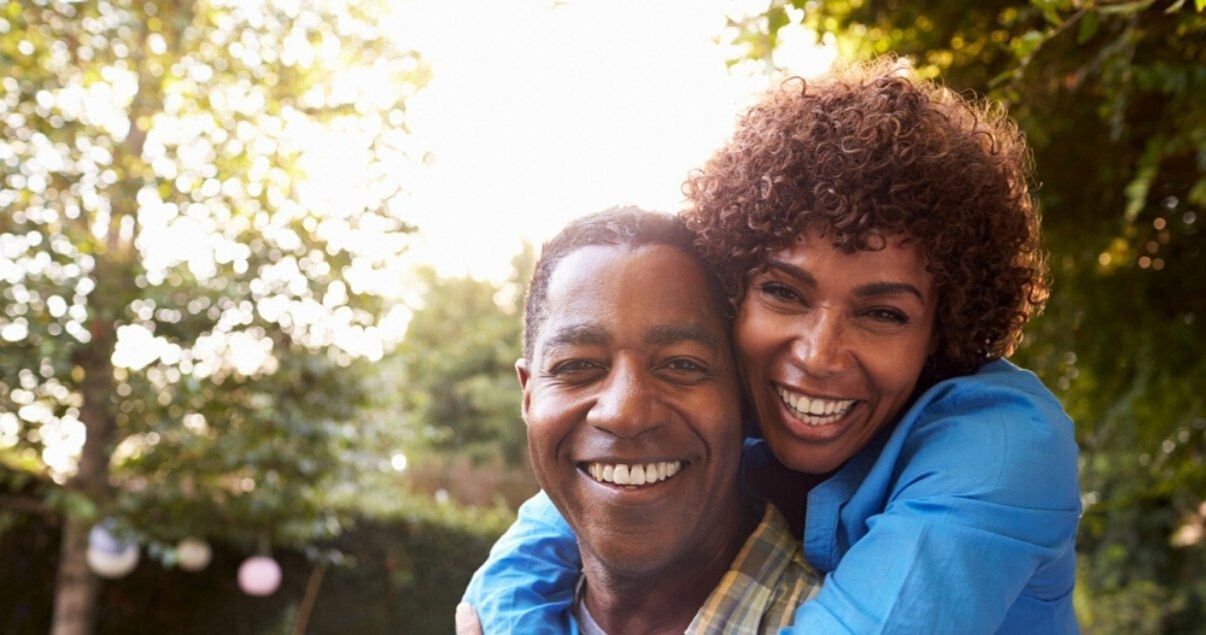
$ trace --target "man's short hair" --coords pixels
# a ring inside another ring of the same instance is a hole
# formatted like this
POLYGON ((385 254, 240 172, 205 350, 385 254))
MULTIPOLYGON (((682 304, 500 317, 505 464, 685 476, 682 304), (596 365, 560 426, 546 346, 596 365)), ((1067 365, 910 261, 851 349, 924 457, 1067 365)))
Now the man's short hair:
POLYGON ((711 268, 702 261, 693 245, 694 236, 677 217, 669 214, 643 210, 634 206, 618 206, 573 220, 543 247, 534 269, 525 300, 523 347, 524 358, 530 362, 533 358, 535 342, 548 314, 546 302, 550 277, 561 260, 578 249, 591 246, 619 246, 632 248, 648 245, 665 245, 679 249, 698 263, 707 281, 710 298, 727 334, 730 328, 727 300, 711 268))

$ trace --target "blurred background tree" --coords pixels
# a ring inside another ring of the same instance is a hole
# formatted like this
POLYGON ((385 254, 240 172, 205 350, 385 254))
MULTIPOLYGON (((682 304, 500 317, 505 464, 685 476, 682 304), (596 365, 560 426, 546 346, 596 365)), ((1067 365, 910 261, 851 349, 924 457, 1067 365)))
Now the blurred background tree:
POLYGON ((1080 570, 1077 603, 1083 628, 1091 632, 1196 632, 1206 617, 1206 545, 1203 541, 1206 435, 1202 388, 1206 370, 1206 341, 1197 322, 1206 316, 1206 283, 1199 221, 1206 206, 1206 14, 1202 0, 1138 1, 1048 0, 955 3, 921 0, 772 0, 764 12, 731 21, 732 42, 743 47, 741 63, 758 62, 772 70, 782 36, 805 29, 836 45, 846 59, 891 53, 905 57, 923 76, 938 77, 956 91, 970 91, 1004 102, 1026 131, 1035 152, 1038 196, 1055 285, 1046 313, 1031 325, 1015 361, 1036 371, 1059 395, 1076 424, 1082 452, 1081 484, 1085 509, 1079 538, 1080 570))
POLYGON ((378 365, 377 371, 392 389, 382 413, 404 412, 408 420, 403 430, 408 455, 406 489, 416 494, 431 492, 465 504, 488 506, 501 504, 514 509, 539 488, 527 460, 526 430, 520 415, 521 396, 514 366, 521 353, 523 297, 535 262, 536 250, 528 244, 512 259, 510 275, 502 283, 467 276, 441 277, 427 266, 417 270, 417 284, 422 298, 411 317, 404 341, 378 365))
POLYGON ((425 82, 426 71, 416 53, 400 50, 375 27, 372 3, 115 0, 0 2, 0 297, 0 457, 7 475, 64 514, 53 633, 89 632, 98 583, 85 564, 89 527, 100 517, 116 517, 120 527, 154 543, 198 534, 255 544, 294 544, 338 532, 342 517, 323 498, 358 483, 358 473, 379 463, 360 459, 390 433, 355 418, 374 401, 364 382, 368 363, 381 359, 405 325, 385 295, 398 282, 388 267, 406 247, 409 231, 398 197, 407 156, 404 101, 425 82), (333 148, 351 148, 336 165, 323 158, 333 148))
POLYGON ((536 251, 529 245, 512 260, 512 274, 503 285, 470 277, 440 278, 429 267, 418 272, 425 289, 422 306, 416 310, 408 326, 407 335, 397 354, 402 367, 403 384, 407 386, 404 409, 423 427, 418 432, 432 449, 470 453, 480 459, 498 452, 512 466, 526 465, 526 438, 523 426, 516 424, 521 402, 514 366, 521 353, 523 296, 535 261, 536 251))

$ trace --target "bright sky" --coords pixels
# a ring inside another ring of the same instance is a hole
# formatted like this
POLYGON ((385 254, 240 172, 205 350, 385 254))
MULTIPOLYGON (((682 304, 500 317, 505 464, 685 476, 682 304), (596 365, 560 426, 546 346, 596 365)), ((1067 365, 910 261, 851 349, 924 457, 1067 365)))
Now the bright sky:
MULTIPOLYGON (((418 0, 398 4, 395 32, 401 42, 420 51, 432 68, 434 79, 408 103, 414 143, 435 157, 411 185, 410 217, 421 233, 413 253, 418 260, 433 263, 442 274, 503 278, 523 239, 538 244, 551 237, 568 219, 626 202, 651 209, 674 211, 682 206, 680 186, 688 170, 701 164, 726 137, 741 106, 767 82, 759 67, 731 72, 724 65, 733 50, 718 44, 726 26, 726 12, 736 15, 755 11, 765 3, 706 0, 643 1, 623 0, 518 0, 507 2, 453 2, 418 0)), ((816 49, 798 26, 775 60, 801 74, 815 74, 828 66, 833 55, 830 49, 816 49)))

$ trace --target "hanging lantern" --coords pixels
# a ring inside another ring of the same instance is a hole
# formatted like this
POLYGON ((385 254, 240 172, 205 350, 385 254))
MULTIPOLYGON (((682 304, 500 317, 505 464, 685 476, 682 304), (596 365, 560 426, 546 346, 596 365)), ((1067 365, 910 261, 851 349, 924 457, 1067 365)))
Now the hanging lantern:
POLYGON ((201 539, 189 537, 180 541, 176 548, 176 553, 179 564, 182 569, 193 572, 202 570, 210 563, 212 556, 212 551, 208 543, 201 539))
POLYGON ((269 596, 279 588, 282 576, 279 564, 271 558, 266 556, 254 556, 245 560, 238 569, 238 583, 241 589, 250 596, 269 596))
POLYGON ((105 578, 114 579, 127 575, 137 566, 139 559, 139 551, 137 543, 132 540, 119 538, 110 532, 115 523, 110 518, 93 526, 89 533, 89 544, 86 554, 86 561, 90 569, 98 575, 105 578))

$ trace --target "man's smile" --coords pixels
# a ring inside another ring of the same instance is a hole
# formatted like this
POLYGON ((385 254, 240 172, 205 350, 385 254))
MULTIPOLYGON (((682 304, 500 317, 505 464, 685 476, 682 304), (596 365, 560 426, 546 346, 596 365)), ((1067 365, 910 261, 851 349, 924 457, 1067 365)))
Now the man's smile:
POLYGON ((684 465, 684 461, 660 461, 644 463, 620 463, 588 462, 582 463, 578 466, 598 482, 617 485, 632 486, 652 485, 666 480, 676 475, 684 465))

